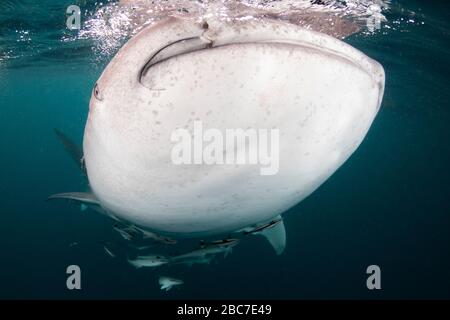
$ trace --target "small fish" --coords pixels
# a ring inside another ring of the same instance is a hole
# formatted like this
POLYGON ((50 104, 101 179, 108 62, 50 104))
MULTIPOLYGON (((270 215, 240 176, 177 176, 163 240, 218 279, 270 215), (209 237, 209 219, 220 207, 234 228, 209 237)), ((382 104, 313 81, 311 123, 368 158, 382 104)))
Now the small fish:
POLYGON ((103 247, 105 251, 107 254, 108 255, 113 258, 117 257, 116 256, 105 244, 103 247))
POLYGON ((203 248, 214 246, 233 245, 233 246, 237 244, 239 241, 239 239, 229 238, 225 238, 227 239, 217 240, 210 242, 200 241, 200 247, 203 248))
POLYGON ((155 241, 163 243, 172 245, 177 243, 178 242, 174 239, 159 235, 150 231, 143 229, 140 228, 136 226, 132 226, 135 227, 133 228, 141 232, 143 239, 151 239, 155 241))
POLYGON ((209 264, 213 259, 217 255, 223 253, 225 257, 232 252, 232 247, 236 246, 240 241, 237 239, 230 239, 229 242, 218 241, 220 242, 214 243, 204 244, 203 247, 199 248, 184 254, 173 257, 170 259, 172 263, 181 263, 191 265, 196 263, 201 264, 205 263, 209 264))
POLYGON ((137 256, 134 260, 128 259, 128 262, 132 265, 137 268, 146 267, 155 267, 163 265, 169 263, 169 259, 163 256, 159 255, 150 255, 146 256, 137 256))
POLYGON ((146 250, 155 248, 155 245, 144 245, 138 246, 140 245, 135 245, 131 244, 131 247, 139 251, 144 251, 146 250))
POLYGON ((241 232, 245 235, 256 234, 258 234, 264 231, 272 228, 279 224, 282 220, 283 219, 275 219, 277 220, 273 220, 268 223, 261 225, 258 226, 245 228, 240 230, 239 232, 241 232))
POLYGON ((131 235, 124 231, 119 229, 114 228, 122 237, 124 239, 128 241, 130 241, 134 238, 131 235))
POLYGON ((160 286, 161 286, 160 288, 161 290, 165 290, 166 292, 172 288, 172 287, 177 286, 184 284, 184 280, 183 282, 182 280, 169 277, 161 276, 158 281, 160 286))
POLYGON ((118 255, 116 253, 117 245, 116 245, 113 243, 105 241, 100 241, 100 242, 103 246, 103 248, 106 254, 112 258, 114 258, 118 255))
POLYGON ((131 227, 125 226, 121 226, 121 225, 116 223, 113 227, 113 229, 117 231, 122 237, 124 239, 128 241, 130 241, 136 239, 137 235, 136 231, 131 227))
POLYGON ((190 267, 195 264, 208 264, 208 265, 214 260, 215 256, 213 255, 208 255, 204 256, 193 256, 180 258, 173 261, 170 261, 176 264, 181 264, 186 265, 190 267))

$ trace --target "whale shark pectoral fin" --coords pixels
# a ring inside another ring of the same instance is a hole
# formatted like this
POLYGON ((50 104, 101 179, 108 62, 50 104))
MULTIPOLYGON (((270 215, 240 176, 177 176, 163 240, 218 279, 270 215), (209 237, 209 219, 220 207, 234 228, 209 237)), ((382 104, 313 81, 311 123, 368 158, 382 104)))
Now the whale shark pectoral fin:
POLYGON ((91 193, 77 192, 71 192, 67 193, 64 193, 56 194, 49 196, 47 200, 62 199, 70 200, 75 201, 88 206, 93 205, 97 205, 99 206, 100 204, 98 200, 95 196, 95 195, 91 193))
POLYGON ((84 165, 84 157, 83 153, 82 148, 72 141, 66 134, 59 130, 55 128, 54 127, 54 131, 58 139, 60 140, 64 147, 71 157, 74 160, 78 167, 82 170, 83 174, 87 174, 86 173, 84 165))
POLYGON ((73 192, 69 193, 65 193, 55 194, 48 197, 47 200, 48 201, 56 199, 62 199, 71 201, 75 201, 81 205, 81 211, 87 210, 85 208, 90 208, 100 213, 105 214, 111 217, 111 218, 116 219, 115 217, 111 215, 102 208, 98 200, 93 193, 73 192))
POLYGON ((285 248, 286 244, 286 233, 284 223, 280 215, 279 217, 278 215, 277 219, 281 219, 281 221, 271 228, 269 228, 260 232, 259 234, 265 237, 269 242, 272 246, 276 253, 278 255, 282 254, 285 248))

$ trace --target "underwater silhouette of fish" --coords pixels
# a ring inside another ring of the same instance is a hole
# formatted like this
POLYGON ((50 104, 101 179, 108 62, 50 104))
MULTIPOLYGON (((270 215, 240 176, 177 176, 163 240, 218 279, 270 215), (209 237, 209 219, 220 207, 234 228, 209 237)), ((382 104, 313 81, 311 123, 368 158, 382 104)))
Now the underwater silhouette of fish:
POLYGON ((176 240, 168 237, 162 236, 153 232, 146 230, 135 225, 127 225, 122 223, 116 223, 112 228, 117 231, 125 240, 144 240, 142 241, 150 240, 161 243, 166 244, 172 245, 177 243, 176 240))
MULTIPOLYGON (((83 144, 85 164, 91 189, 101 207, 120 219, 170 237, 202 237, 224 234, 273 220, 308 196, 333 174, 359 146, 369 129, 380 107, 384 90, 384 71, 381 65, 349 45, 335 38, 290 24, 269 19, 223 20, 212 18, 201 21, 171 17, 145 28, 125 44, 105 69, 93 90, 83 144), (192 128, 194 118, 208 127, 224 131, 229 128, 276 128, 280 130, 279 171, 273 175, 261 175, 258 166, 244 165, 175 165, 171 159, 173 144, 169 136, 179 128, 192 128)), ((286 241, 285 225, 281 222, 261 232, 280 254, 284 249, 286 241)))
POLYGON ((117 224, 113 226, 113 229, 119 233, 119 234, 124 240, 131 241, 136 239, 138 235, 137 234, 134 230, 128 227, 124 227, 117 224))
POLYGON ((171 261, 171 263, 178 264, 187 265, 185 266, 191 267, 196 264, 205 264, 209 265, 214 259, 216 255, 191 255, 193 256, 188 256, 181 258, 183 259, 178 259, 174 261, 171 261))
POLYGON ((169 259, 161 255, 157 255, 151 254, 153 255, 139 256, 135 257, 137 258, 132 259, 128 259, 129 263, 136 268, 149 267, 158 267, 162 265, 164 265, 170 262, 169 259))
POLYGON ((168 291, 175 286, 179 286, 185 283, 184 282, 184 281, 170 277, 162 276, 160 278, 159 276, 158 282, 161 287, 159 288, 162 290, 168 291))
POLYGON ((201 241, 200 242, 200 248, 204 248, 213 246, 228 245, 233 245, 237 244, 240 240, 239 239, 227 238, 225 239, 217 240, 209 242, 201 241))
POLYGON ((244 235, 255 234, 261 233, 270 229, 276 226, 283 221, 281 217, 277 217, 277 219, 273 220, 270 221, 270 222, 260 225, 258 225, 252 228, 252 227, 245 228, 241 231, 244 235))
POLYGON ((149 239, 158 242, 171 245, 175 244, 178 242, 176 240, 168 237, 162 236, 153 232, 140 228, 136 226, 133 226, 133 228, 142 234, 142 237, 144 240, 149 239))
POLYGON ((199 248, 180 255, 169 258, 170 263, 179 264, 186 264, 190 266, 194 264, 209 264, 216 256, 223 253, 225 257, 232 252, 232 248, 239 243, 239 239, 232 239, 234 241, 209 243, 210 244, 203 245, 199 248))
POLYGON ((115 258, 117 255, 115 251, 115 249, 113 249, 113 245, 110 243, 105 241, 101 241, 104 250, 106 254, 112 258, 115 258))

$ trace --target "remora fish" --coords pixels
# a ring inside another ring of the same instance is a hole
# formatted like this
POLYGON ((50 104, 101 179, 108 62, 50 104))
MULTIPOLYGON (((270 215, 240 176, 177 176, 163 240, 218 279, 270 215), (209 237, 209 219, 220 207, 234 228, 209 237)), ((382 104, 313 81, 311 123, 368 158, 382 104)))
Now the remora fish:
POLYGON ((135 240, 139 239, 146 240, 150 239, 154 241, 166 244, 175 244, 178 242, 174 239, 173 239, 159 235, 155 233, 138 227, 134 225, 127 225, 116 223, 113 228, 126 240, 135 240))
MULTIPOLYGON (((104 71, 93 90, 83 144, 85 164, 92 191, 101 207, 122 220, 177 237, 208 236, 227 233, 273 219, 311 194, 347 160, 363 140, 380 108, 384 90, 384 71, 381 65, 349 45, 335 38, 290 24, 269 19, 243 20, 207 18, 201 21, 171 17, 145 28, 125 44, 104 71), (224 131, 228 128, 278 128, 282 136, 279 151, 280 168, 278 174, 262 176, 256 166, 195 165, 175 165, 170 157, 173 145, 169 137, 176 129, 192 125, 193 115, 207 127, 224 131)), ((279 254, 284 250, 286 238, 284 224, 280 222, 263 233, 279 254)))
POLYGON ((146 267, 156 267, 169 263, 169 259, 161 255, 149 255, 145 256, 139 256, 134 259, 128 259, 128 262, 133 266, 137 268, 146 267))
POLYGON ((166 244, 171 244, 169 245, 175 244, 178 242, 174 239, 156 234, 156 233, 134 226, 134 228, 140 232, 142 233, 143 239, 152 239, 152 240, 166 244))
POLYGON ((213 260, 216 255, 223 253, 225 257, 232 252, 232 248, 239 243, 239 239, 232 239, 234 240, 227 243, 219 242, 221 243, 213 243, 205 245, 198 249, 196 249, 187 253, 183 254, 170 258, 170 263, 179 263, 191 265, 194 264, 209 264, 213 260))
POLYGON ((100 242, 106 254, 112 258, 114 258, 118 256, 119 248, 117 243, 115 243, 107 241, 102 240, 100 242))
POLYGON ((111 256, 109 257, 115 258, 116 256, 107 245, 108 244, 104 244, 103 247, 107 255, 111 256))
POLYGON ((220 245, 235 245, 241 240, 237 239, 227 238, 226 239, 218 240, 210 242, 200 241, 200 248, 203 248, 220 245))
POLYGON ((286 234, 283 220, 281 216, 278 216, 268 222, 257 224, 251 227, 246 227, 235 232, 237 233, 241 233, 245 235, 259 235, 263 236, 267 239, 274 249, 277 254, 281 254, 284 250, 286 241, 286 234))
POLYGON ((195 264, 210 264, 213 259, 214 261, 215 255, 206 255, 198 254, 198 252, 194 253, 190 252, 192 253, 185 254, 172 258, 170 262, 174 264, 182 264, 186 265, 190 267, 195 264))
POLYGON ((269 222, 265 224, 258 226, 253 227, 249 227, 242 229, 242 233, 245 235, 253 234, 257 234, 274 227, 279 224, 282 220, 283 219, 275 219, 277 220, 272 220, 269 222))
POLYGON ((119 233, 122 237, 125 240, 130 241, 136 239, 137 235, 133 228, 126 227, 122 226, 118 224, 117 224, 113 226, 113 229, 119 233))
POLYGON ((163 290, 167 291, 171 289, 172 287, 177 286, 184 284, 184 280, 183 282, 182 280, 164 276, 160 276, 158 280, 160 287, 161 285, 160 289, 163 290))

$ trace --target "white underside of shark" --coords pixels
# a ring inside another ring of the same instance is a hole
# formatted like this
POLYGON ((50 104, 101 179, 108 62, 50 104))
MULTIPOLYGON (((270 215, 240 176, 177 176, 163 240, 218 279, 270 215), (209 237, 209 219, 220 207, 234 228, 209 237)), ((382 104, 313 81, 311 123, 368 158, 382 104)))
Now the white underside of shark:
MULTIPOLYGON (((340 40, 290 24, 269 20, 198 21, 175 18, 169 18, 145 29, 126 43, 103 72, 94 89, 83 141, 84 161, 90 186, 99 206, 110 215, 156 232, 176 237, 200 237, 230 233, 251 226, 257 226, 269 222, 310 195, 344 163, 362 142, 380 107, 384 89, 384 71, 380 64, 340 40), (279 170, 276 175, 261 175, 259 165, 175 165, 171 160, 171 133, 178 128, 192 130, 194 121, 201 121, 205 127, 223 130, 233 128, 280 129, 279 170)), ((260 232, 270 240, 278 254, 283 251, 287 239, 282 221, 272 228, 260 232)))

